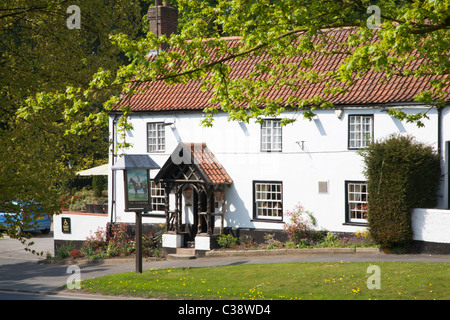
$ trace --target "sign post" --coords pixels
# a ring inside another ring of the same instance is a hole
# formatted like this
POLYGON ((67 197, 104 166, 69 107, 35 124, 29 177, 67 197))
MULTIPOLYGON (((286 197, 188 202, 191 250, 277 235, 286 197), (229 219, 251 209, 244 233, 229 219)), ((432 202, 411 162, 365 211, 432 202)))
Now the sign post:
POLYGON ((135 212, 136 230, 136 259, 136 273, 142 273, 142 212, 138 211, 135 212))
POLYGON ((136 252, 136 273, 142 273, 142 213, 147 212, 152 210, 151 197, 151 193, 150 170, 161 168, 147 155, 125 155, 112 166, 112 170, 123 170, 124 184, 124 212, 135 212, 135 216, 136 252))

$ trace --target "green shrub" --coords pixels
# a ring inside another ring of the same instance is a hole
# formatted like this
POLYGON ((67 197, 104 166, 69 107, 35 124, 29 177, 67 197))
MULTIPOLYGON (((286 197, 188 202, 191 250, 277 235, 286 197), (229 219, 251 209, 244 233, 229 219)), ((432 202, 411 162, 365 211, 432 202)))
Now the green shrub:
POLYGON ((340 247, 340 241, 339 237, 330 232, 327 232, 326 236, 315 246, 318 247, 340 247))
POLYGON ((92 181, 92 187, 94 194, 95 197, 99 198, 103 197, 103 193, 105 182, 105 177, 103 176, 93 176, 92 181))
POLYGON ((222 234, 217 237, 217 243, 220 247, 224 248, 228 248, 234 245, 238 245, 239 244, 239 240, 238 238, 233 236, 230 234, 222 234))
POLYGON ((441 171, 440 170, 440 157, 432 147, 416 141, 411 136, 397 135, 392 135, 386 139, 373 143, 361 153, 364 158, 365 170, 368 186, 368 218, 370 235, 377 244, 388 248, 401 247, 406 248, 412 240, 411 213, 413 208, 422 207, 434 207, 437 202, 441 171))
POLYGON ((85 203, 93 203, 102 204, 108 202, 108 198, 100 195, 100 197, 95 196, 94 191, 84 188, 78 191, 73 195, 67 195, 60 198, 61 203, 62 207, 67 208, 72 211, 85 211, 85 203))
POLYGON ((266 233, 264 236, 265 242, 265 249, 275 249, 280 248, 284 246, 283 242, 280 241, 275 239, 275 234, 270 234, 266 233))
POLYGON ((69 243, 65 245, 58 246, 55 251, 55 258, 58 259, 62 259, 66 258, 70 256, 70 252, 73 250, 72 243, 69 243))
POLYGON ((106 232, 104 229, 99 227, 96 232, 87 237, 80 250, 82 254, 86 257, 93 259, 102 258, 105 256, 105 252, 108 245, 107 237, 106 236, 106 232))
POLYGON ((238 241, 239 245, 242 247, 247 249, 256 247, 257 245, 257 243, 255 239, 250 235, 244 235, 246 236, 241 236, 238 241))
POLYGON ((152 236, 152 234, 150 233, 146 235, 143 235, 143 241, 142 245, 143 249, 143 256, 154 257, 160 257, 161 255, 161 250, 158 246, 158 241, 157 237, 152 236))

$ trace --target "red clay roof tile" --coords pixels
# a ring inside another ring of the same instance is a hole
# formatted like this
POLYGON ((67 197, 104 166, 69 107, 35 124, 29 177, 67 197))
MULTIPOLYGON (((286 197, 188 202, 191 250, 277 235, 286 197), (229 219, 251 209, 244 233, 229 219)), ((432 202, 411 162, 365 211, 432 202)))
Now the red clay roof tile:
MULTIPOLYGON (((416 95, 422 91, 431 89, 430 79, 437 79, 437 76, 428 76, 420 78, 412 76, 401 77, 393 76, 385 82, 379 82, 383 74, 374 72, 369 72, 360 79, 354 82, 349 91, 343 94, 337 95, 326 94, 325 98, 329 99, 336 105, 358 105, 401 102, 413 102, 416 95)), ((205 92, 201 90, 201 84, 199 80, 192 80, 185 84, 168 85, 163 81, 148 82, 137 85, 138 89, 148 86, 144 93, 137 93, 127 99, 122 99, 121 105, 127 104, 133 111, 169 111, 202 110, 211 105, 207 102, 212 96, 213 92, 205 92)), ((252 72, 255 65, 267 58, 264 54, 237 60, 230 60, 226 62, 233 68, 230 74, 231 79, 246 77, 252 72)), ((317 71, 336 70, 345 57, 344 54, 326 55, 320 55, 313 62, 313 66, 317 71)), ((309 99, 321 94, 325 87, 325 83, 306 83, 295 92, 296 96, 302 99, 309 99)), ((292 92, 288 87, 277 90, 273 90, 267 95, 274 99, 280 98, 284 103, 292 92)), ((352 29, 330 30, 336 37, 335 43, 331 44, 338 48, 340 42, 348 36, 352 29)), ((236 46, 240 44, 239 37, 227 38, 230 46, 236 46)), ((293 62, 300 62, 303 57, 298 56, 289 59, 293 62)), ((413 67, 418 68, 420 61, 415 61, 413 67)), ((450 93, 445 99, 450 101, 450 93)))
MULTIPOLYGON (((213 185, 220 184, 224 184, 228 185, 232 183, 232 180, 222 165, 218 161, 214 155, 210 150, 205 143, 190 143, 182 142, 175 150, 174 152, 178 152, 182 149, 184 151, 189 151, 191 155, 189 165, 192 165, 200 174, 202 176, 206 183, 213 185)), ((172 155, 166 162, 155 178, 155 180, 164 180, 172 176, 171 172, 176 166, 172 160, 172 155)))

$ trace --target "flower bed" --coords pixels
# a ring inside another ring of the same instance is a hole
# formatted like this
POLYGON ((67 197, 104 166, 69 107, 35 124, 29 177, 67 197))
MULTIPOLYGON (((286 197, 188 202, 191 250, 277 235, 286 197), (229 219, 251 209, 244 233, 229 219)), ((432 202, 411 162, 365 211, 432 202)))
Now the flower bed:
POLYGON ((241 238, 234 237, 231 235, 220 235, 217 239, 217 243, 221 249, 246 250, 262 250, 285 249, 301 249, 324 248, 350 248, 354 249, 359 248, 376 248, 380 247, 373 243, 367 231, 361 232, 357 232, 352 235, 339 235, 324 231, 311 231, 303 238, 299 238, 295 241, 290 240, 284 241, 276 240, 273 234, 267 233, 264 238, 265 239, 264 243, 258 243, 252 238, 248 236, 241 238))
MULTIPOLYGON (((111 232, 109 236, 105 229, 100 228, 93 234, 87 238, 79 250, 75 250, 69 246, 64 246, 58 249, 55 253, 55 259, 64 259, 70 256, 74 259, 86 258, 91 260, 107 258, 126 257, 134 256, 136 243, 135 236, 131 231, 128 224, 124 223, 111 225, 111 232)), ((158 245, 158 239, 150 233, 142 236, 143 257, 161 257, 161 251, 158 245)))
POLYGON ((286 217, 288 218, 283 230, 288 236, 288 241, 282 241, 275 239, 275 234, 265 234, 264 243, 257 244, 255 240, 248 236, 241 238, 234 237, 230 234, 224 235, 220 235, 217 239, 217 243, 221 248, 242 249, 278 249, 282 248, 289 249, 312 248, 343 248, 378 247, 371 239, 368 231, 357 232, 351 235, 341 235, 332 233, 325 230, 314 230, 317 224, 313 213, 305 210, 299 203, 294 209, 285 213, 286 217))

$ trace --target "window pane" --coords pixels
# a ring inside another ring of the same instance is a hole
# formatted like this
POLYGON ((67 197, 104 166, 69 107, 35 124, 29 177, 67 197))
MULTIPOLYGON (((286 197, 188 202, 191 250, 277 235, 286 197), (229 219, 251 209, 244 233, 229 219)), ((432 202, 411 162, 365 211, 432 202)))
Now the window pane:
POLYGON ((255 201, 256 211, 257 218, 268 219, 282 219, 282 192, 281 183, 255 183, 255 201))
POLYGON ((163 151, 165 150, 165 128, 163 123, 148 123, 147 126, 147 134, 148 152, 163 151))
POLYGON ((152 197, 151 202, 152 200, 152 209, 155 211, 165 211, 165 192, 164 188, 161 188, 160 184, 155 184, 153 180, 151 183, 151 193, 152 197))
POLYGON ((281 124, 280 120, 265 120, 261 127, 261 147, 262 151, 281 151, 282 147, 282 133, 281 124))
POLYGON ((349 137, 349 148, 359 148, 368 146, 372 140, 373 116, 349 116, 349 131, 348 133, 349 137))
POLYGON ((348 193, 348 203, 347 203, 350 222, 367 222, 367 202, 368 198, 367 183, 348 183, 347 191, 348 193))
POLYGON ((273 148, 274 151, 281 151, 282 147, 281 143, 274 143, 273 148))

